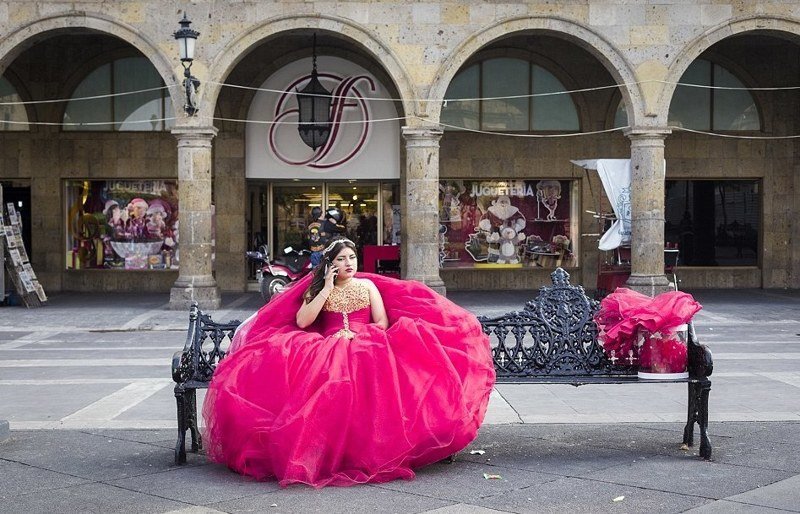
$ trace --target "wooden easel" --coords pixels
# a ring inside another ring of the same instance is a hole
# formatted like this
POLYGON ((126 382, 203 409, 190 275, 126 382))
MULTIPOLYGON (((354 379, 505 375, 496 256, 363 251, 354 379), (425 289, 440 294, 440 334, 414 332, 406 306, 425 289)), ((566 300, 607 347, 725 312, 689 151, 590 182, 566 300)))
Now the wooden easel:
POLYGON ((6 203, 7 217, 0 216, 0 239, 4 239, 3 243, 5 267, 15 287, 17 293, 28 308, 44 306, 47 302, 47 297, 30 263, 28 255, 25 249, 21 233, 22 223, 19 215, 14 207, 13 203, 6 203))

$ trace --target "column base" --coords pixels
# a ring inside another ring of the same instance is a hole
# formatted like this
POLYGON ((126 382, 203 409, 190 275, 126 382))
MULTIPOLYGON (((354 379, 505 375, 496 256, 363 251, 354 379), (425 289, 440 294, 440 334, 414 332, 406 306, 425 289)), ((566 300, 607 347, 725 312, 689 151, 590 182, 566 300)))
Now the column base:
POLYGON ((425 284, 439 294, 446 297, 447 293, 445 284, 439 277, 434 279, 429 279, 424 282, 425 284))
POLYGON ((199 276, 201 277, 179 278, 171 288, 169 308, 172 310, 188 310, 193 302, 197 302, 201 310, 205 311, 218 309, 221 305, 221 296, 220 291, 213 277, 199 276))
POLYGON ((636 275, 632 274, 626 282, 626 287, 643 294, 653 297, 664 292, 671 290, 670 283, 665 275, 636 275))
POLYGON ((429 287, 442 296, 446 296, 446 287, 444 283, 440 277, 413 277, 407 276, 402 278, 405 280, 414 280, 422 283, 429 287))

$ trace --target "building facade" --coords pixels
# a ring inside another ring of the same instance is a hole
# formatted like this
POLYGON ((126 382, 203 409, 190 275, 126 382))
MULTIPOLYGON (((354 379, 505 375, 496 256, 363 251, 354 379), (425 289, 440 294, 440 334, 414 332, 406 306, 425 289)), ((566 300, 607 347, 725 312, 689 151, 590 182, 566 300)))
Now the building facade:
POLYGON ((598 175, 570 161, 601 158, 631 159, 632 181, 619 207, 631 211, 630 284, 646 292, 664 288, 664 247, 679 247, 682 288, 800 288, 800 171, 800 93, 800 2, 680 1, 335 2, 187 1, 139 1, 125 2, 0 2, 0 109, 0 179, 6 199, 22 210, 33 267, 47 291, 170 291, 176 308, 195 298, 208 306, 218 305, 220 290, 244 291, 253 277, 244 252, 266 242, 273 249, 304 243, 313 207, 336 205, 349 215, 345 231, 361 245, 400 244, 402 276, 442 289, 533 288, 545 283, 556 264, 569 268, 575 282, 593 288, 603 261, 621 257, 597 250, 611 207, 598 175), (303 145, 297 134, 295 92, 308 80, 315 57, 322 84, 333 93, 334 135, 318 150, 303 145), (184 11, 200 34, 191 71, 200 81, 195 116, 184 114, 183 71, 173 34, 184 11))

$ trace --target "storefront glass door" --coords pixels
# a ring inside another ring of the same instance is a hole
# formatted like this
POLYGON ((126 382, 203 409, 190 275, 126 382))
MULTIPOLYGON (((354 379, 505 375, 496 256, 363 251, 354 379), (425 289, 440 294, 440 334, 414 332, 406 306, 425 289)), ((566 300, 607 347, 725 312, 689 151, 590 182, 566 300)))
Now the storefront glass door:
POLYGON ((272 250, 273 255, 281 255, 284 248, 291 246, 298 250, 307 247, 307 240, 306 228, 312 220, 311 209, 322 206, 323 194, 323 188, 321 183, 304 183, 296 185, 275 184, 272 189, 272 239, 274 246, 272 250))
MULTIPOLYGON (((247 224, 247 248, 254 251, 264 244, 269 244, 271 259, 282 255, 283 249, 290 246, 296 249, 309 249, 307 226, 313 221, 312 210, 319 206, 323 211, 328 207, 338 207, 345 214, 344 235, 356 243, 360 260, 364 245, 400 245, 400 229, 399 184, 395 182, 366 182, 349 180, 336 182, 314 182, 310 181, 282 182, 250 181, 248 185, 247 224)), ((255 266, 252 262, 248 272, 251 279, 255 278, 255 266)))
POLYGON ((328 184, 328 205, 337 207, 345 213, 346 219, 346 236, 354 242, 360 250, 364 245, 378 245, 378 185, 350 182, 343 184, 328 184))

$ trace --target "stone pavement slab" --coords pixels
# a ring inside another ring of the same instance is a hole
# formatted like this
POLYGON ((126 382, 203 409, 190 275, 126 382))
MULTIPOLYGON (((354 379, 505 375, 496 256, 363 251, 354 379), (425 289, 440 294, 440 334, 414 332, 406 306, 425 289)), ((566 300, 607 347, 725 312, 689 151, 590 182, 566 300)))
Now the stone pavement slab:
POLYGON ((800 512, 800 476, 796 475, 785 480, 773 483, 757 489, 751 490, 735 496, 728 498, 728 500, 749 505, 754 505, 796 512, 800 512))
POLYGON ((142 494, 101 483, 88 483, 49 491, 48 494, 27 494, 14 497, 12 501, 4 507, 3 512, 9 514, 41 514, 83 512, 103 514, 109 513, 122 514, 128 513, 135 514, 158 513, 183 507, 181 503, 148 494, 142 494))
POLYGON ((418 470, 416 480, 317 490, 300 485, 282 489, 273 481, 258 482, 208 462, 202 454, 190 454, 188 466, 173 466, 174 430, 12 431, 12 439, 0 445, 0 473, 5 487, 0 488, 0 512, 170 512, 186 514, 206 514, 222 512, 414 512, 487 514, 493 512, 637 512, 674 513, 696 508, 698 512, 796 512, 800 501, 800 472, 785 467, 784 455, 798 456, 797 448, 787 448, 788 443, 764 444, 766 433, 780 439, 800 431, 800 423, 736 423, 714 423, 711 429, 716 455, 740 454, 737 461, 720 460, 704 461, 676 447, 679 424, 565 425, 485 425, 476 441, 451 464, 439 463, 418 470), (749 448, 758 449, 757 455, 743 451, 749 448), (470 450, 483 450, 483 455, 471 454, 470 450), (500 476, 488 480, 483 473, 500 476))
POLYGON ((550 482, 533 484, 529 487, 503 496, 483 498, 476 503, 482 506, 506 512, 541 514, 569 514, 620 513, 646 513, 663 514, 680 512, 703 503, 704 499, 656 490, 578 478, 564 477, 550 482), (615 503, 614 498, 625 497, 615 503))

